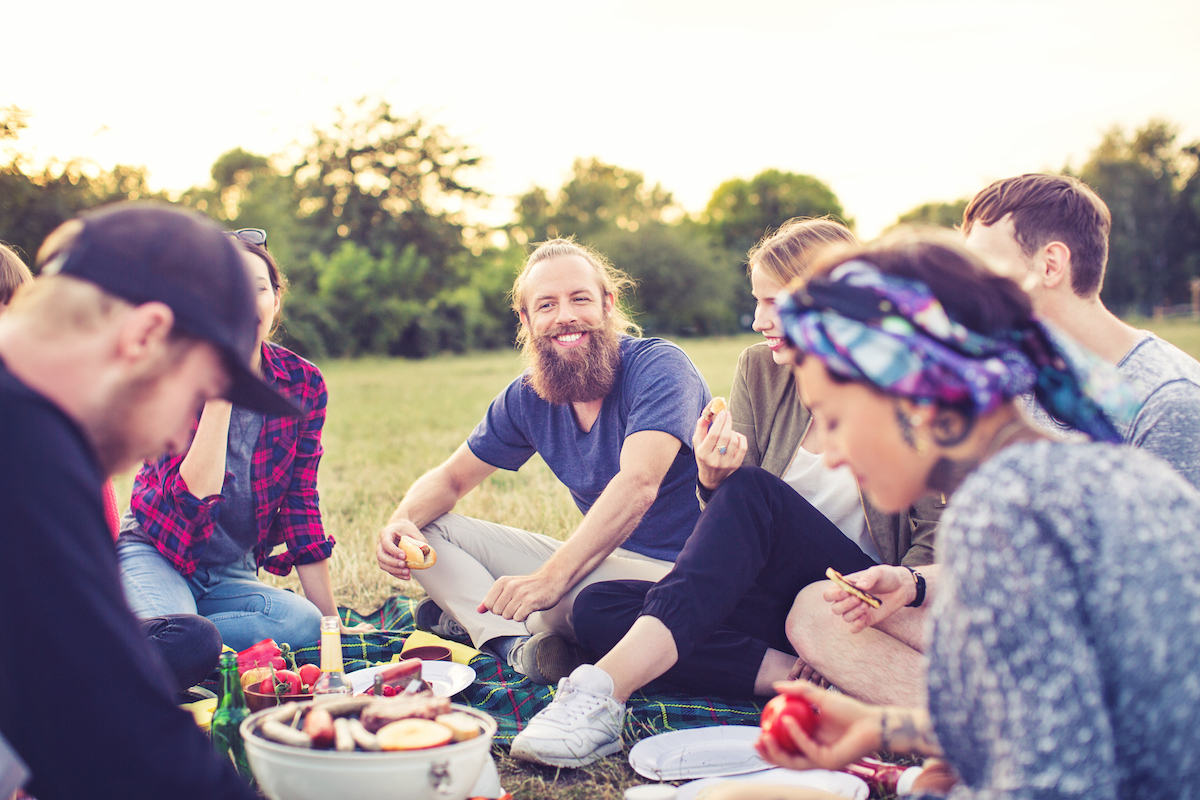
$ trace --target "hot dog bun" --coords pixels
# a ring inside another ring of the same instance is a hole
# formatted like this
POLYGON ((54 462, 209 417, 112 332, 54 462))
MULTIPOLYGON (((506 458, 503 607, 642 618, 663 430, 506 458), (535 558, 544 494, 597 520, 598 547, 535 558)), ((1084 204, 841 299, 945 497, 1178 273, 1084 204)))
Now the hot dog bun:
POLYGON ((710 424, 716 415, 727 408, 727 402, 724 397, 718 396, 713 398, 704 411, 702 417, 706 423, 710 424))
POLYGON ((435 564, 437 559, 436 553, 431 546, 412 537, 406 535, 400 537, 397 543, 404 553, 408 568, 417 570, 429 568, 435 564))

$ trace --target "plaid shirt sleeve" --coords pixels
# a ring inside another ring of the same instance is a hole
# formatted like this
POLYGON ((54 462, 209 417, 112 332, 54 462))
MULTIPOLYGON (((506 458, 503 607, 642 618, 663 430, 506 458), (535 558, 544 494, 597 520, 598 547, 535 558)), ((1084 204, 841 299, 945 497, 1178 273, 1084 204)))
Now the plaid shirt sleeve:
POLYGON ((280 575, 288 574, 294 565, 316 562, 330 557, 335 541, 323 531, 317 487, 318 465, 323 452, 321 436, 326 414, 327 392, 324 380, 316 366, 283 348, 268 344, 263 351, 264 373, 274 379, 274 388, 307 412, 299 420, 268 416, 252 461, 251 480, 260 532, 256 558, 258 564, 269 572, 280 575), (279 544, 286 546, 283 552, 271 556, 271 551, 279 544))
MULTIPOLYGON (((217 505, 224 499, 218 494, 201 499, 192 494, 178 472, 186 453, 164 456, 156 461, 145 463, 135 478, 131 499, 131 506, 138 523, 168 561, 185 577, 194 573, 205 545, 212 534, 217 505)), ((225 473, 225 485, 231 480, 231 474, 225 473)))

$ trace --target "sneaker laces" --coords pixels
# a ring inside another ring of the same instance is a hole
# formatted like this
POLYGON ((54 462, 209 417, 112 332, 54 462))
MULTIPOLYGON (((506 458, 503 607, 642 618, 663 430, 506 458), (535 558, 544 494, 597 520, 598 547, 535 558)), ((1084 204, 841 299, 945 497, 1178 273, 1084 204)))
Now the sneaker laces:
POLYGON ((569 678, 561 678, 554 700, 538 715, 545 721, 561 725, 569 729, 577 728, 593 711, 606 705, 604 695, 587 689, 573 687, 569 678))

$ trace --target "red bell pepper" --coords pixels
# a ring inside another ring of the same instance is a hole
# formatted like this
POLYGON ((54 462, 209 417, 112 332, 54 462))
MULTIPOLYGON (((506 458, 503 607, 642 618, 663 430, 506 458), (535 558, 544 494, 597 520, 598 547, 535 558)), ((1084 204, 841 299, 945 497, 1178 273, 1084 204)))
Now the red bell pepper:
POLYGON ((286 663, 281 654, 281 649, 274 640, 267 638, 238 653, 238 665, 239 675, 254 667, 273 667, 277 669, 285 669, 286 663))

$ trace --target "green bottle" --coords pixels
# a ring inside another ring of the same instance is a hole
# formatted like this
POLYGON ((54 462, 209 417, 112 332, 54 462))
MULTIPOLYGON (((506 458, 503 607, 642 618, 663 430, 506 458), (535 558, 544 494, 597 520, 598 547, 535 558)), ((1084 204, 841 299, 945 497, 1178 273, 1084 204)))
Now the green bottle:
POLYGON ((236 654, 225 650, 220 656, 221 690, 219 704, 213 715, 210 728, 212 741, 218 753, 231 760, 237 771, 249 784, 254 785, 254 778, 248 763, 244 742, 239 729, 242 722, 249 714, 239 674, 236 654))

